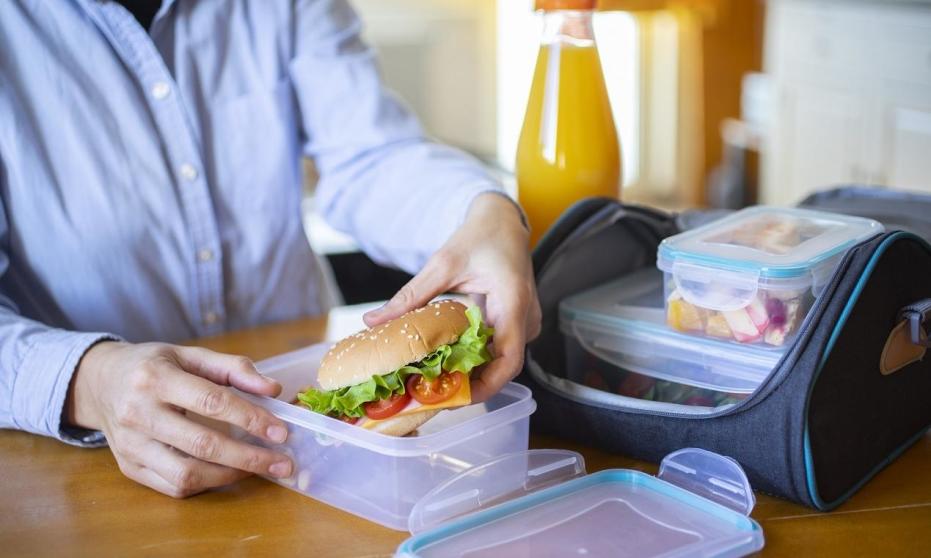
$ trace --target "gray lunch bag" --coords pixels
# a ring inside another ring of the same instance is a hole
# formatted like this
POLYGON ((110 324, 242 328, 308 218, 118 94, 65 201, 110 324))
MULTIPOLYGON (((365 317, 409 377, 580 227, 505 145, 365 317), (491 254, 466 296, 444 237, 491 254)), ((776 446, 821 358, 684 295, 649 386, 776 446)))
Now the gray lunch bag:
POLYGON ((756 489, 826 511, 840 504, 885 466, 925 434, 931 425, 931 360, 922 360, 927 343, 922 323, 931 311, 931 246, 920 234, 931 234, 931 197, 880 192, 881 201, 863 201, 863 194, 848 188, 825 194, 805 201, 804 205, 875 217, 887 224, 887 231, 850 248, 776 368, 751 396, 735 404, 701 414, 677 412, 675 404, 661 410, 631 407, 628 399, 571 381, 565 372, 567 354, 559 323, 559 302, 567 296, 655 264, 656 250, 661 239, 719 215, 698 212, 679 216, 597 197, 576 204, 550 229, 534 253, 534 265, 543 312, 542 334, 528 347, 525 370, 517 380, 532 389, 539 408, 531 420, 534 431, 558 436, 655 463, 679 447, 699 447, 735 458, 742 465, 756 489), (882 215, 870 215, 870 207, 881 211, 882 215))

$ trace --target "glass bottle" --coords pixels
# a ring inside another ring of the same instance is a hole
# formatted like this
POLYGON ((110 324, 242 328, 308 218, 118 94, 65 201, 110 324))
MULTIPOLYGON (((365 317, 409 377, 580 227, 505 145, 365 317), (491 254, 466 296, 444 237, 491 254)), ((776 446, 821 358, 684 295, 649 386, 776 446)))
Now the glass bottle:
POLYGON ((541 0, 536 4, 543 9, 544 29, 517 151, 516 170, 519 200, 526 212, 532 229, 531 242, 534 246, 543 234, 568 207, 577 201, 590 196, 619 197, 621 162, 619 142, 592 27, 595 0, 541 0))

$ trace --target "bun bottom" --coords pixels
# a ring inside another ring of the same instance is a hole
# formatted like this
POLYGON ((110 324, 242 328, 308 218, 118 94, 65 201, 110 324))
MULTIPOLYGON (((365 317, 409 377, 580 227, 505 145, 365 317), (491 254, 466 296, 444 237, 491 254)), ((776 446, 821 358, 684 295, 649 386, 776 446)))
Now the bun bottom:
POLYGON ((404 436, 414 431, 437 414, 441 409, 433 409, 390 418, 380 421, 369 429, 390 436, 404 436))

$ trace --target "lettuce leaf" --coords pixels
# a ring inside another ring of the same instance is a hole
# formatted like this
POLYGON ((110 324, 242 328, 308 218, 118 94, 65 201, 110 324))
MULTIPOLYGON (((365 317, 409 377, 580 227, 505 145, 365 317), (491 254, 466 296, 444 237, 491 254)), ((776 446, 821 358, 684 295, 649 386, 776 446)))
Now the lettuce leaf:
POLYGON ((312 410, 319 413, 338 416, 362 417, 364 413, 362 406, 367 402, 384 399, 396 394, 405 394, 405 381, 411 374, 421 374, 432 381, 444 371, 458 371, 468 375, 474 368, 492 360, 487 347, 488 340, 495 331, 483 324, 480 310, 475 306, 470 306, 465 312, 470 325, 460 336, 455 343, 441 346, 418 362, 404 366, 385 375, 375 376, 364 382, 330 391, 322 391, 311 388, 298 394, 299 401, 312 410))

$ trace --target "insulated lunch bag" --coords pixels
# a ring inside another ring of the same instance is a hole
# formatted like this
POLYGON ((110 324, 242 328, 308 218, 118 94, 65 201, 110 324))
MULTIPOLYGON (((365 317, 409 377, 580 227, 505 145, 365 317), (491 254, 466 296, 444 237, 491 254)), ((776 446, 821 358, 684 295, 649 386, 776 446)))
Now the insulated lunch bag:
MULTIPOLYGON (((931 423, 931 361, 923 360, 928 340, 923 323, 931 312, 931 244, 913 232, 889 229, 848 249, 774 368, 750 395, 722 406, 693 406, 661 401, 644 401, 581 383, 567 374, 567 342, 559 324, 559 305, 566 297, 655 265, 658 245, 664 238, 720 215, 697 213, 675 216, 648 208, 622 204, 615 200, 592 198, 573 206, 548 232, 534 252, 534 266, 543 313, 542 333, 527 349, 525 369, 518 380, 532 389, 538 405, 531 427, 540 432, 574 440, 617 453, 655 462, 680 447, 699 447, 737 459, 756 489, 825 511, 836 507, 929 430, 931 423)), ((921 197, 926 215, 931 214, 931 198, 921 197)))

